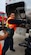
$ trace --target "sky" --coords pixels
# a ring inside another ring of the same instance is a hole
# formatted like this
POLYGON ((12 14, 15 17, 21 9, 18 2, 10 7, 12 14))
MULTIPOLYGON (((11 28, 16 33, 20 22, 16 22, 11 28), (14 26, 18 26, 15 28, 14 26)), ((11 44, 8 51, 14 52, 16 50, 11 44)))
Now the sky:
POLYGON ((5 0, 0 0, 0 11, 6 12, 5 11, 5 0))
MULTIPOLYGON (((7 1, 3 0, 0 0, 0 11, 6 12, 5 11, 5 2, 7 1)), ((31 0, 22 0, 24 1, 25 1, 26 5, 26 9, 27 8, 31 9, 31 0)), ((14 0, 14 1, 15 1, 16 0, 14 0)), ((17 0, 17 1, 18 1, 19 0, 17 0)), ((20 0, 20 1, 21 1, 21 0, 20 0)))

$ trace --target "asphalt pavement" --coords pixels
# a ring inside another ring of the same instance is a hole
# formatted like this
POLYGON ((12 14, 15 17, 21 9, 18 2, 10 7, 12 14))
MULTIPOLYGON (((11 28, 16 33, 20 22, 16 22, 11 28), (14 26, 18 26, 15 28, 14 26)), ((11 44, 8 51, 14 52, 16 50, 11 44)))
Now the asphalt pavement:
MULTIPOLYGON (((25 38, 28 37, 28 34, 22 35, 18 33, 15 32, 13 37, 14 41, 14 46, 15 52, 11 51, 10 48, 7 50, 6 55, 25 55, 25 49, 27 48, 22 47, 21 48, 18 44, 24 41, 25 38)), ((2 43, 2 47, 4 45, 4 41, 5 40, 1 41, 2 43)))

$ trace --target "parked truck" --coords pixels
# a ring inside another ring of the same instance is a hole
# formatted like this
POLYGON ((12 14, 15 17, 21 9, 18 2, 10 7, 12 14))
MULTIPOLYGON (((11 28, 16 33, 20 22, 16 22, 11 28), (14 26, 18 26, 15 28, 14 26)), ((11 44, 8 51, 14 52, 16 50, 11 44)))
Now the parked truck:
POLYGON ((4 26, 5 28, 5 24, 7 23, 5 23, 7 19, 7 17, 6 13, 2 12, 0 12, 0 29, 1 31, 4 26))

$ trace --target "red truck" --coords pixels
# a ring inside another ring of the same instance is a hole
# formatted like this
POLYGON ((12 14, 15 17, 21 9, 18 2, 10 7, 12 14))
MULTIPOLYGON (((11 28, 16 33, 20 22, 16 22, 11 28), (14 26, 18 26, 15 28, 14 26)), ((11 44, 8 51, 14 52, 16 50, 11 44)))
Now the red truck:
POLYGON ((2 28, 3 23, 5 27, 5 23, 7 19, 7 17, 6 13, 2 12, 0 12, 0 31, 2 28))

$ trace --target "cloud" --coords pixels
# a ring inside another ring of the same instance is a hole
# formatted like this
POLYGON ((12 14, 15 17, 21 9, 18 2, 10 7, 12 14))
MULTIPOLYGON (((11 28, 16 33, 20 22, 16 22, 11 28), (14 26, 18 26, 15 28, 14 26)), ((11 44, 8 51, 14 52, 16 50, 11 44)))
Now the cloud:
POLYGON ((5 13, 5 0, 0 0, 0 11, 4 11, 5 13))

